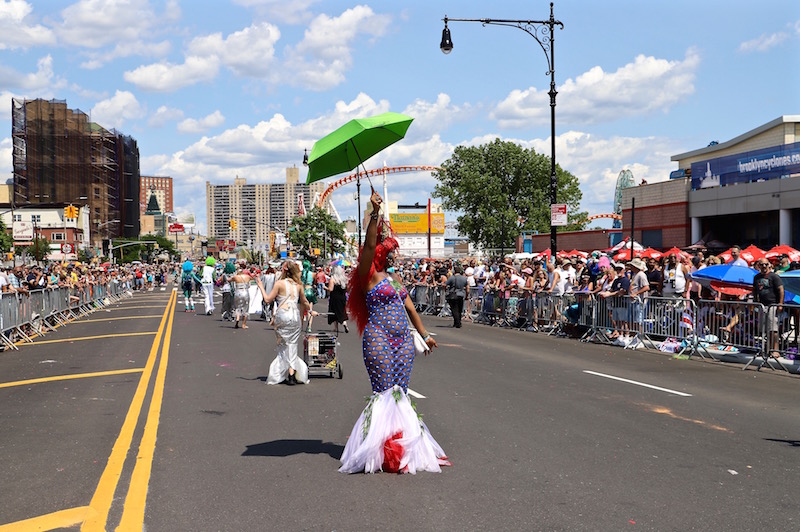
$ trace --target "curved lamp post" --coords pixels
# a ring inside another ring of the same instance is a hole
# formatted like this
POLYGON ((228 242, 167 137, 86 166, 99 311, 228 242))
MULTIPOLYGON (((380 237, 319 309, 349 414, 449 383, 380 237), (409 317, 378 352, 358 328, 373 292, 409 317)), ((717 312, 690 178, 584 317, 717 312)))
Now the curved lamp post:
MULTIPOLYGON (((440 48, 443 53, 448 54, 453 50, 453 43, 447 22, 478 22, 485 26, 490 25, 506 26, 520 29, 534 38, 544 52, 548 67, 546 74, 550 75, 550 88, 549 92, 551 112, 551 157, 550 198, 551 206, 557 203, 557 194, 555 120, 556 96, 554 57, 554 31, 556 26, 564 28, 563 23, 554 19, 553 6, 551 1, 550 6, 550 18, 546 20, 472 19, 465 19, 444 17, 445 24, 442 34, 440 48)), ((551 224, 551 257, 555 257, 557 252, 557 234, 556 227, 551 224)))

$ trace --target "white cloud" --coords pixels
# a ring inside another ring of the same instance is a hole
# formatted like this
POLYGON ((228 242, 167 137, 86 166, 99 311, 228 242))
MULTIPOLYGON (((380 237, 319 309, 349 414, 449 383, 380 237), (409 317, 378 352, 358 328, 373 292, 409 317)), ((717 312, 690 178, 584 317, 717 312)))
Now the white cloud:
POLYGON ((270 72, 275 54, 275 44, 280 38, 280 30, 275 26, 268 23, 261 23, 233 33, 224 38, 221 33, 195 38, 188 47, 188 55, 200 57, 216 57, 224 65, 240 76, 262 77, 270 72))
POLYGON ((12 139, 7 137, 0 141, 0 184, 5 184, 6 181, 13 178, 13 172, 12 139))
POLYGON ((401 112, 415 118, 407 133, 407 138, 414 139, 420 137, 429 137, 437 132, 443 131, 455 123, 465 121, 473 115, 474 109, 468 104, 461 107, 452 105, 450 96, 442 93, 438 95, 435 102, 430 102, 420 99, 416 99, 401 112))
POLYGON ((56 28, 59 39, 65 43, 86 48, 98 48, 119 42, 136 41, 144 34, 148 33, 152 26, 158 22, 158 17, 151 8, 147 0, 80 0, 61 11, 62 21, 56 28))
POLYGON ((764 34, 754 39, 742 42, 739 47, 739 51, 744 52, 765 52, 785 41, 789 38, 789 34, 785 32, 776 32, 778 33, 764 34))
POLYGON ((187 57, 184 63, 180 65, 176 65, 169 63, 161 63, 142 66, 124 73, 124 80, 144 90, 166 92, 174 91, 200 82, 213 80, 217 75, 219 68, 219 59, 213 55, 209 57, 187 57))
MULTIPOLYGON (((620 68, 615 73, 606 73, 598 65, 574 79, 569 79, 558 89, 557 104, 557 113, 560 123, 583 124, 609 122, 622 118, 643 115, 658 111, 666 112, 672 106, 686 98, 694 92, 694 81, 700 58, 696 50, 689 48, 683 61, 672 61, 639 55, 634 61, 620 68)), ((526 90, 514 90, 499 104, 491 115, 501 128, 522 128, 534 124, 549 124, 550 115, 549 96, 546 91, 533 88, 526 90)))
POLYGON ((112 50, 104 52, 91 52, 86 54, 88 59, 81 64, 81 67, 90 70, 97 69, 110 62, 115 59, 134 56, 155 57, 162 57, 169 53, 172 44, 169 41, 165 40, 160 42, 149 43, 140 41, 131 41, 117 44, 112 50))
POLYGON ((305 32, 304 39, 294 47, 288 50, 286 68, 293 73, 288 77, 293 83, 311 90, 323 91, 341 84, 345 79, 345 73, 352 67, 353 61, 352 53, 353 43, 359 34, 367 34, 376 39, 385 33, 391 21, 391 17, 387 15, 377 15, 367 6, 357 6, 347 10, 337 17, 332 17, 322 14, 314 18, 305 32))
POLYGON ((312 15, 308 8, 320 0, 295 0, 288 2, 285 0, 233 0, 233 3, 252 9, 262 17, 276 20, 292 24, 296 24, 304 21, 310 19, 312 15))
POLYGON ((126 120, 143 118, 144 114, 144 110, 136 98, 131 92, 118 90, 113 97, 99 102, 91 109, 91 120, 99 124, 108 129, 115 128, 120 129, 126 120))
POLYGON ((25 49, 35 46, 50 45, 55 43, 55 36, 50 29, 39 24, 33 24, 29 21, 33 6, 23 0, 0 0, 0 50, 9 49, 25 49))
POLYGON ((156 111, 148 120, 147 125, 153 128, 161 128, 169 122, 180 120, 184 117, 183 111, 165 106, 160 106, 156 111))
POLYGON ((215 110, 214 112, 199 120, 195 119, 185 119, 178 124, 177 129, 182 133, 186 133, 201 134, 206 132, 210 129, 223 125, 225 118, 219 110, 215 110))
POLYGON ((19 89, 34 93, 50 89, 59 88, 64 86, 64 81, 60 78, 55 77, 53 70, 53 60, 51 56, 47 55, 37 61, 37 71, 32 73, 22 74, 10 68, 4 67, 0 65, 0 85, 9 88, 19 89))

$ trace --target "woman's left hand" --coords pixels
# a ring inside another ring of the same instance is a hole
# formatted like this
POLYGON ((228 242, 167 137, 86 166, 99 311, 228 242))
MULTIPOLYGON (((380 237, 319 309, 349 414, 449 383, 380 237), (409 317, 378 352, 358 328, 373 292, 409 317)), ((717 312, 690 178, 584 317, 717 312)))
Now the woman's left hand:
POLYGON ((435 340, 432 336, 429 336, 425 342, 426 344, 429 348, 431 352, 432 352, 434 348, 438 347, 438 345, 435 340))

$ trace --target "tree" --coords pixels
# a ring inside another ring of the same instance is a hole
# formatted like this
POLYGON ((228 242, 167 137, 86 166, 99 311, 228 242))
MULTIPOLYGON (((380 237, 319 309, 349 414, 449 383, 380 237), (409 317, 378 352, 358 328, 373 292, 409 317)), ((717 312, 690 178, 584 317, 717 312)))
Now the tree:
POLYGON ((315 206, 307 215, 293 218, 288 232, 288 240, 303 259, 315 260, 316 256, 311 252, 315 248, 320 249, 324 257, 328 253, 342 252, 345 248, 345 224, 337 222, 335 218, 319 207, 315 206))
MULTIPOLYGON (((492 143, 478 146, 459 146, 435 175, 438 182, 432 195, 442 199, 443 209, 462 213, 457 217, 457 229, 472 241, 488 248, 513 250, 515 239, 523 232, 550 232, 550 158, 510 142, 495 139, 492 143)), ((558 202, 567 204, 570 224, 559 230, 580 230, 587 214, 577 211, 582 196, 577 178, 557 165, 558 202)))
POLYGON ((32 256, 36 262, 43 262, 51 252, 50 245, 50 241, 43 237, 39 236, 35 236, 31 245, 24 248, 25 253, 32 256))
POLYGON ((13 236, 7 232, 7 228, 4 223, 0 219, 0 252, 5 253, 9 252, 13 246, 13 236))

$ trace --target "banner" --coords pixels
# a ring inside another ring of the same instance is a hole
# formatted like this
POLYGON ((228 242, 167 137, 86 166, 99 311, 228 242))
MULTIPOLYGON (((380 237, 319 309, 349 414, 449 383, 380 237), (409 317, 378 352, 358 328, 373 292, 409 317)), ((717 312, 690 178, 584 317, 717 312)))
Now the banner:
POLYGON ((787 176, 800 172, 800 143, 792 143, 693 163, 691 167, 691 178, 692 190, 773 179, 787 176))
MULTIPOLYGON (((390 214, 390 220, 393 230, 398 234, 428 234, 428 213, 418 214, 397 213, 395 214, 390 214)), ((445 228, 445 217, 444 213, 433 213, 431 216, 431 234, 444 234, 445 228)))

